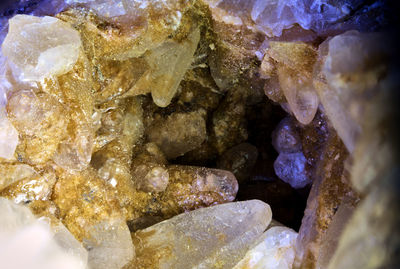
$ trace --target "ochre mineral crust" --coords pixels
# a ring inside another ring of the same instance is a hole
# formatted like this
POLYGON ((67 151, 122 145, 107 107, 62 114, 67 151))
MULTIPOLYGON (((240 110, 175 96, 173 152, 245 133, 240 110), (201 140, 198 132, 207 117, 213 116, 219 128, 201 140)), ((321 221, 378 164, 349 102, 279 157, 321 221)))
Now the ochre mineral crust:
POLYGON ((392 174, 396 155, 391 152, 391 124, 398 122, 391 109, 381 105, 390 103, 389 90, 399 88, 394 79, 397 74, 388 63, 391 51, 385 35, 377 31, 384 29, 384 19, 377 16, 383 5, 360 1, 236 0, 58 0, 54 1, 15 1, 16 10, 1 13, 0 24, 0 244, 0 268, 82 268, 101 269, 174 268, 256 269, 379 268, 391 265, 389 258, 395 254, 398 232, 390 242, 391 230, 398 219, 393 213, 398 198, 392 174), (376 247, 369 234, 376 234, 376 247))

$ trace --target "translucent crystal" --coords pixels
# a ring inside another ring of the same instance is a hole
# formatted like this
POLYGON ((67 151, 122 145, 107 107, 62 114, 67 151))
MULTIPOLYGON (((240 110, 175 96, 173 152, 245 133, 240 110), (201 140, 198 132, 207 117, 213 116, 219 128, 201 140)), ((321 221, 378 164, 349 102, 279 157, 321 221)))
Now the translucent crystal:
POLYGON ((316 50, 311 45, 301 42, 270 42, 270 48, 267 53, 272 58, 278 62, 277 68, 277 72, 281 89, 287 100, 291 110, 298 121, 304 124, 309 124, 315 116, 319 103, 318 96, 314 89, 313 85, 312 76, 313 66, 315 62, 317 54, 316 50))
POLYGON ((18 133, 17 131, 8 119, 4 107, 0 106, 0 158, 11 159, 14 155, 15 150, 19 141, 18 137, 18 133))
POLYGON ((349 151, 353 151, 355 142, 361 131, 360 123, 365 111, 364 112, 363 100, 367 100, 369 95, 373 94, 373 90, 377 85, 384 69, 382 62, 382 58, 388 50, 385 46, 384 42, 374 42, 378 39, 384 39, 380 34, 363 34, 356 31, 350 31, 336 36, 320 45, 319 52, 319 56, 321 59, 321 70, 314 84, 317 90, 323 105, 330 120, 349 151))
MULTIPOLYGON (((148 83, 147 87, 151 90, 153 100, 159 107, 166 107, 172 100, 185 73, 190 66, 193 60, 193 56, 200 39, 200 31, 197 27, 187 38, 187 39, 181 42, 167 41, 159 47, 155 49, 147 56, 147 60, 152 70, 151 73, 144 76, 144 80, 148 83)), ((140 79, 138 83, 144 83, 140 79)))
POLYGON ((167 170, 163 166, 159 165, 140 165, 133 168, 133 177, 136 179, 142 179, 140 180, 136 180, 137 185, 140 190, 148 192, 163 192, 167 188, 169 181, 169 174, 167 170))
POLYGON ((135 252, 130 233, 125 221, 121 220, 112 220, 109 222, 103 222, 89 228, 88 229, 89 237, 84 240, 84 245, 88 250, 89 256, 88 263, 90 268, 107 269, 117 269, 121 268, 133 258, 135 252))
POLYGON ((92 153, 93 143, 93 134, 91 126, 83 117, 85 116, 80 114, 74 115, 76 120, 71 120, 69 123, 69 128, 72 128, 74 131, 71 136, 60 142, 56 151, 53 157, 54 162, 65 169, 72 170, 82 170, 86 168, 90 162, 92 153))
POLYGON ((27 207, 17 205, 6 199, 0 197, 0 210, 2 214, 0 221, 0 249, 2 249, 0 256, 0 260, 5 268, 32 268, 36 269, 65 268, 73 268, 82 269, 86 268, 87 260, 87 253, 80 244, 60 222, 56 229, 51 228, 47 223, 38 221, 27 207), (24 259, 20 258, 21 250, 24 254, 24 259))
POLYGON ((295 244, 297 236, 296 232, 289 228, 276 226, 268 229, 257 241, 259 243, 248 251, 245 256, 233 269, 244 269, 248 268, 255 269, 261 269, 265 268, 270 269, 291 269, 292 267, 295 256, 295 244))
POLYGON ((307 176, 306 167, 307 160, 306 159, 302 152, 298 152, 294 153, 280 153, 277 159, 275 160, 274 165, 275 172, 278 177, 287 183, 288 183, 294 188, 302 188, 311 182, 310 178, 307 176))
POLYGON ((143 230, 136 232, 133 238, 137 245, 137 259, 135 264, 140 268, 148 268, 152 266, 156 268, 211 268, 218 264, 219 268, 232 268, 244 255, 251 245, 263 232, 267 228, 272 216, 270 208, 267 204, 257 200, 231 203, 196 210, 182 214, 143 230))
POLYGON ((63 105, 60 104, 57 99, 50 95, 45 93, 36 93, 32 90, 26 90, 14 91, 9 98, 7 106, 9 117, 19 132, 22 139, 18 152, 21 157, 29 162, 34 164, 43 163, 51 158, 57 149, 58 145, 65 136, 65 132, 67 127, 68 118, 65 114, 63 105))
POLYGON ((251 17, 258 27, 270 36, 279 36, 282 34, 282 30, 291 28, 296 23, 305 29, 311 29, 317 32, 323 31, 331 24, 341 19, 349 14, 352 7, 356 7, 359 1, 340 1, 318 0, 310 0, 306 1, 300 0, 293 0, 289 1, 283 0, 256 0, 251 11, 251 17))
POLYGON ((17 15, 9 20, 9 31, 2 45, 3 54, 21 70, 23 78, 29 80, 41 80, 50 76, 56 76, 64 74, 71 70, 78 58, 81 42, 79 33, 67 24, 53 17, 38 17, 26 15, 17 15))

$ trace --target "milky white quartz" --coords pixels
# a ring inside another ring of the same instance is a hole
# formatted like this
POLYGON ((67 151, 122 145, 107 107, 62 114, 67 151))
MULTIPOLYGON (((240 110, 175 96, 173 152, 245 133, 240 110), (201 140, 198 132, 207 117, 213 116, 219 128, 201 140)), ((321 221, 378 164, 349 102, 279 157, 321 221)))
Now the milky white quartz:
POLYGON ((39 81, 47 77, 61 75, 66 73, 72 69, 78 58, 80 50, 81 42, 79 33, 66 23, 54 17, 38 17, 27 15, 15 15, 9 22, 9 31, 2 45, 2 53, 20 70, 22 79, 27 80, 39 81))
POLYGON ((0 105, 0 158, 10 159, 13 158, 15 150, 19 140, 18 137, 18 133, 17 131, 8 119, 6 113, 5 108, 0 105))
POLYGON ((295 244, 297 236, 297 233, 291 229, 286 227, 276 226, 267 230, 261 237, 256 245, 246 253, 245 257, 233 268, 236 269, 291 269, 292 267, 295 255, 295 244))
POLYGON ((83 269, 87 268, 87 252, 66 228, 60 223, 55 229, 50 227, 48 223, 37 220, 36 218, 28 208, 14 203, 4 198, 0 198, 0 210, 1 214, 0 223, 0 263, 3 268, 20 268, 43 269, 51 269, 55 268, 66 269, 83 269))

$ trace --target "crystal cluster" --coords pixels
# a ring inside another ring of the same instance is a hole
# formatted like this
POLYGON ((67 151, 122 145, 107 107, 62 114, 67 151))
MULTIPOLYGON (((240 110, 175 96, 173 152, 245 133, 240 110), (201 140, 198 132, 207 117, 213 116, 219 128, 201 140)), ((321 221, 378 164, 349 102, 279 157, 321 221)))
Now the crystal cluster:
MULTIPOLYGON (((380 173, 393 164, 385 132, 375 134, 372 130, 385 125, 386 110, 378 110, 374 103, 387 101, 386 89, 396 87, 387 76, 390 72, 387 62, 389 50, 381 33, 366 33, 365 29, 380 26, 374 14, 382 7, 357 0, 334 1, 326 0, 178 0, 58 0, 41 3, 35 8, 25 5, 22 14, 0 19, 0 151, 0 267, 15 268, 246 268, 367 268, 366 264, 342 258, 353 244, 364 241, 372 259, 383 257, 363 235, 378 229, 374 216, 386 216, 380 208, 391 207, 396 195, 381 199, 386 186, 370 191, 380 173), (308 199, 299 233, 272 220, 272 211, 268 204, 253 198, 237 201, 236 195, 251 190, 252 184, 261 193, 283 223, 298 213, 287 200, 308 199), (385 160, 375 163, 366 144, 385 160), (25 259, 15 257, 23 250, 25 259), (356 209, 357 202, 365 197, 360 207, 356 209)), ((388 223, 378 243, 384 246, 390 227, 388 223)))

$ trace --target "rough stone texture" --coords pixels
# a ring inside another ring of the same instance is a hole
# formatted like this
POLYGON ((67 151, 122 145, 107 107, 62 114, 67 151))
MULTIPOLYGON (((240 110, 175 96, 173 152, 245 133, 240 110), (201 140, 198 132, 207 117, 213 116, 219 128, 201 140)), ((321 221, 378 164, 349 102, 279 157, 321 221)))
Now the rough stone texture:
POLYGON ((0 164, 0 191, 5 188, 12 184, 28 177, 30 177, 37 173, 36 172, 33 168, 28 165, 15 163, 4 163, 0 164))
POLYGON ((291 269, 292 267, 295 256, 295 244, 297 236, 297 233, 290 229, 285 227, 280 227, 278 226, 270 228, 258 239, 256 244, 248 251, 243 259, 233 268, 236 269, 247 269, 245 268, 260 269, 264 268, 273 269, 291 269))
POLYGON ((312 187, 307 201, 307 205, 299 232, 296 247, 296 259, 294 264, 295 268, 315 268, 319 253, 322 238, 328 228, 337 209, 345 197, 352 198, 353 204, 356 200, 357 195, 352 191, 348 176, 344 168, 344 162, 348 156, 345 146, 331 129, 328 134, 328 138, 323 148, 319 153, 320 158, 317 159, 317 170, 314 175, 312 187))
POLYGON ((126 219, 132 219, 132 215, 134 210, 135 204, 133 193, 135 190, 130 171, 132 162, 131 160, 134 148, 142 136, 144 131, 141 105, 140 100, 133 98, 125 98, 104 106, 104 112, 101 121, 101 126, 97 132, 98 138, 112 136, 113 140, 94 153, 91 162, 91 166, 97 170, 98 174, 115 192, 120 205, 124 212, 126 219))
POLYGON ((30 174, 23 178, 18 178, 19 174, 14 174, 15 178, 15 182, 4 189, 0 193, 0 195, 14 201, 16 203, 26 204, 35 201, 46 201, 50 200, 52 193, 53 188, 56 181, 56 177, 54 171, 51 167, 43 167, 39 173, 31 168, 30 174))
POLYGON ((353 204, 349 201, 345 201, 346 199, 345 197, 343 203, 341 203, 331 221, 326 232, 321 239, 321 246, 316 264, 316 268, 327 268, 338 246, 339 239, 342 234, 344 229, 348 223, 355 209, 353 204))
MULTIPOLYGON (((372 102, 364 102, 360 104, 365 110, 361 121, 363 133, 355 145, 354 156, 354 163, 351 170, 351 180, 357 190, 363 193, 363 198, 355 210, 339 241, 338 248, 327 268, 396 268, 400 263, 398 253, 400 242, 400 236, 398 226, 400 222, 398 213, 399 209, 399 186, 398 182, 399 174, 398 164, 399 156, 399 129, 391 123, 399 120, 398 93, 395 89, 399 86, 396 68, 392 69, 389 64, 388 73, 378 83, 375 89, 376 93, 372 102), (354 255, 359 259, 353 259, 354 255)), ((396 54, 391 59, 397 59, 396 54)))
POLYGON ((27 15, 18 15, 9 20, 9 31, 2 45, 3 54, 9 58, 21 71, 22 78, 29 80, 41 80, 47 77, 61 75, 70 71, 78 59, 81 42, 79 33, 67 24, 55 18, 46 16, 41 18, 27 15))
POLYGON ((97 268, 120 268, 132 259, 133 247, 126 222, 122 215, 120 207, 114 191, 108 186, 104 180, 100 179, 92 169, 87 169, 75 175, 60 171, 59 178, 54 189, 53 200, 60 210, 60 216, 67 228, 77 239, 81 241, 89 252, 89 264, 97 268))
POLYGON ((206 137, 206 127, 205 116, 206 112, 201 109, 200 110, 187 113, 174 113, 170 115, 165 119, 162 118, 154 120, 151 125, 147 128, 146 133, 149 141, 157 144, 168 159, 174 159, 200 146, 206 137))
POLYGON ((248 143, 242 143, 228 150, 222 154, 217 161, 217 168, 230 171, 232 172, 240 183, 248 179, 253 168, 257 160, 258 154, 257 148, 252 145, 248 143))
POLYGON ((32 90, 23 90, 21 91, 14 91, 9 98, 7 106, 8 116, 20 134, 21 141, 17 149, 17 153, 19 157, 31 164, 42 164, 50 160, 57 150, 60 143, 65 137, 69 117, 64 111, 65 107, 54 97, 49 94, 41 92, 36 93, 32 90))
POLYGON ((136 261, 132 264, 132 268, 210 268, 214 267, 225 268, 232 268, 244 255, 251 245, 262 233, 267 227, 271 219, 271 212, 268 205, 260 201, 252 200, 253 201, 230 203, 206 208, 179 215, 171 219, 137 232, 133 235, 133 239, 136 244, 136 261))
POLYGON ((210 142, 213 148, 220 154, 233 146, 238 144, 246 140, 248 135, 246 130, 245 109, 245 105, 242 93, 238 90, 233 93, 228 95, 222 102, 212 116, 212 128, 210 136, 210 142))

